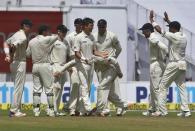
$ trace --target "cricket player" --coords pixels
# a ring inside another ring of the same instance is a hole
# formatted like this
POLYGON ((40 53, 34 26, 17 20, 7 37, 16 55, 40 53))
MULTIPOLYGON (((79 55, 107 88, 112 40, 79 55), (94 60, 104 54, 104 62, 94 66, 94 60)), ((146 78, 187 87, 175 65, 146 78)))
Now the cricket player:
POLYGON ((154 31, 154 29, 151 23, 146 23, 138 30, 142 30, 143 35, 144 33, 145 38, 147 38, 149 42, 150 54, 150 92, 149 107, 148 111, 141 113, 145 116, 149 116, 154 112, 158 111, 158 101, 159 91, 159 87, 158 87, 162 76, 165 69, 166 55, 168 52, 168 47, 163 43, 154 31))
POLYGON ((33 69, 32 67, 33 83, 33 104, 34 108, 33 113, 34 111, 34 116, 39 116, 40 114, 41 94, 44 87, 44 90, 47 96, 47 101, 49 106, 49 110, 48 115, 51 116, 55 116, 54 110, 53 91, 53 79, 52 68, 50 64, 49 55, 50 57, 51 48, 53 45, 58 39, 58 35, 54 35, 50 36, 49 26, 45 25, 41 25, 38 31, 39 35, 32 39, 29 43, 26 53, 27 57, 32 57, 33 69))
POLYGON ((75 55, 78 60, 79 58, 79 62, 77 62, 77 65, 76 65, 78 73, 80 88, 80 106, 84 108, 80 108, 80 115, 89 115, 91 111, 91 104, 89 100, 89 89, 90 89, 93 76, 93 63, 89 63, 90 60, 92 59, 94 50, 94 37, 91 33, 93 29, 94 21, 90 18, 84 18, 83 21, 83 31, 76 36, 74 46, 75 55))
POLYGON ((118 74, 117 69, 111 61, 109 61, 110 58, 115 61, 116 61, 116 59, 119 55, 122 49, 118 40, 115 34, 109 31, 107 31, 107 24, 106 20, 102 19, 100 19, 97 24, 98 28, 98 32, 94 34, 95 40, 95 48, 94 55, 95 55, 104 59, 108 61, 107 62, 101 61, 96 61, 95 66, 95 70, 97 74, 99 85, 97 89, 97 109, 96 113, 100 116, 107 116, 107 106, 108 100, 115 104, 115 106, 119 107, 123 108, 122 109, 119 115, 123 115, 128 106, 126 102, 122 101, 118 94, 115 92, 115 88, 119 88, 120 87, 115 85, 116 83, 114 82, 119 73, 118 74))
MULTIPOLYGON (((70 93, 70 98, 68 103, 69 113, 70 111, 70 116, 76 116, 74 115, 78 112, 79 108, 79 80, 80 82, 78 75, 77 69, 76 67, 72 67, 69 73, 70 77, 71 88, 70 93)), ((75 38, 78 34, 82 32, 82 19, 80 18, 76 18, 74 21, 75 31, 71 33, 68 35, 67 35, 66 39, 69 44, 70 48, 71 59, 75 59, 75 55, 74 48, 75 38)))
POLYGON ((185 84, 186 63, 185 56, 185 51, 187 43, 187 41, 186 36, 182 33, 184 32, 180 32, 181 25, 178 21, 174 21, 170 22, 169 18, 166 12, 164 14, 164 20, 168 23, 169 29, 168 33, 167 31, 163 32, 158 24, 154 22, 153 16, 153 11, 151 11, 150 16, 150 20, 157 32, 158 32, 165 38, 169 41, 169 62, 166 67, 159 85, 159 111, 152 113, 156 116, 165 116, 168 114, 166 106, 167 96, 167 90, 172 82, 175 82, 177 86, 179 89, 179 93, 181 101, 181 113, 178 113, 177 116, 182 116, 187 117, 191 116, 191 113, 188 106, 188 96, 185 84))
MULTIPOLYGON (((57 32, 59 39, 53 45, 51 51, 50 57, 54 73, 65 64, 66 64, 70 56, 70 48, 66 40, 64 39, 66 35, 68 30, 66 26, 64 25, 58 25, 57 28, 57 32)), ((66 114, 62 112, 59 112, 59 107, 61 100, 62 93, 63 89, 66 79, 66 75, 64 74, 62 74, 62 75, 58 77, 54 77, 54 84, 53 88, 54 94, 54 110, 56 114, 56 116, 62 116, 66 114)))
POLYGON ((5 61, 10 63, 10 68, 14 83, 13 102, 12 102, 9 115, 12 116, 19 117, 26 116, 26 114, 21 112, 20 109, 23 92, 26 74, 26 50, 28 43, 27 36, 29 33, 32 26, 32 22, 28 19, 24 19, 21 23, 21 29, 14 34, 4 42, 4 50, 6 55, 5 60, 5 61))

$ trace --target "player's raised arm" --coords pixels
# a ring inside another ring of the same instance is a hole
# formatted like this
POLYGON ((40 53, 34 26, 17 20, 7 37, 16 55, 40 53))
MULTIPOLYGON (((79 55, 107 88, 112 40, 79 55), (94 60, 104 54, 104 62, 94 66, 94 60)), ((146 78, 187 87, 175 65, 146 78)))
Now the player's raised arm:
POLYGON ((169 25, 171 21, 170 20, 166 11, 164 13, 164 21, 168 23, 169 25))
POLYGON ((149 18, 151 23, 155 29, 158 33, 162 34, 161 28, 154 20, 154 11, 152 10, 151 9, 149 18))

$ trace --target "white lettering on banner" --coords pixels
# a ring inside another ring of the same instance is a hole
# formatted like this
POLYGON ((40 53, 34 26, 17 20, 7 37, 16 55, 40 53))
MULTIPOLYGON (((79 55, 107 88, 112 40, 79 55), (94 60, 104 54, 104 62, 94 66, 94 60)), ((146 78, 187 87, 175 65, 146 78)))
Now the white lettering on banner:
MULTIPOLYGON (((125 100, 131 103, 148 103, 148 97, 150 93, 149 86, 149 82, 131 82, 127 83, 120 83, 121 97, 125 100)), ((9 104, 11 103, 13 98, 13 94, 14 86, 12 82, 0 82, 0 103, 3 104, 9 104)), ((25 84, 23 96, 22 101, 22 103, 28 104, 32 104, 33 100, 32 97, 33 87, 33 83, 31 82, 26 82, 25 84)), ((180 103, 179 92, 177 86, 174 84, 172 84, 169 89, 168 92, 167 97, 168 103, 180 103)), ((189 95, 189 103, 195 103, 195 82, 187 82, 186 84, 188 93, 189 95)), ((64 86, 64 88, 62 96, 62 100, 63 102, 67 102, 69 100, 70 92, 70 84, 68 83, 67 82, 64 86)), ((90 95, 91 93, 90 99, 91 103, 96 103, 97 99, 97 92, 96 88, 98 84, 96 83, 94 84, 93 85, 92 83, 90 95)), ((45 93, 42 93, 41 98, 42 103, 47 103, 47 101, 45 93)))

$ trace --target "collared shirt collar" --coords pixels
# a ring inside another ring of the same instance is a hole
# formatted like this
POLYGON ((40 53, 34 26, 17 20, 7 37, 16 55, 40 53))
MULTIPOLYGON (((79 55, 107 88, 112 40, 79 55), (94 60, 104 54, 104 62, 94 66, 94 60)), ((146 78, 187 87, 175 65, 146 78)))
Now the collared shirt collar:
POLYGON ((183 35, 183 33, 181 32, 177 32, 174 34, 179 35, 183 35))
POLYGON ((89 37, 91 34, 91 32, 88 36, 83 30, 82 32, 85 37, 89 37))
POLYGON ((20 29, 19 31, 25 34, 26 36, 26 34, 23 29, 20 29))
POLYGON ((147 39, 153 38, 155 36, 155 32, 153 32, 149 35, 151 36, 147 39))

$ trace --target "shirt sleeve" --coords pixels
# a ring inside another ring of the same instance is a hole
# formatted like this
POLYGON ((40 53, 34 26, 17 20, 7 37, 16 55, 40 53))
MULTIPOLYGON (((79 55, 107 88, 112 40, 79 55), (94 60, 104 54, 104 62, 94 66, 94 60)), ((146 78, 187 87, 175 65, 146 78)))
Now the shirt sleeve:
POLYGON ((13 37, 11 37, 7 39, 6 42, 6 43, 10 45, 12 43, 13 39, 13 37))
POLYGON ((70 56, 74 56, 75 54, 74 49, 73 51, 74 46, 73 48, 73 42, 70 36, 67 36, 65 39, 68 44, 69 48, 70 56))
POLYGON ((150 43, 151 44, 155 46, 156 45, 158 45, 160 49, 167 53, 168 53, 168 48, 164 43, 159 40, 159 38, 155 37, 153 38, 151 38, 149 39, 150 43))
POLYGON ((71 46, 72 42, 70 36, 67 36, 65 39, 71 48, 71 46))
POLYGON ((16 46, 19 45, 23 44, 26 40, 27 39, 16 39, 15 42, 14 40, 12 44, 16 46))
POLYGON ((160 48, 161 49, 165 52, 166 52, 167 55, 168 53, 168 48, 163 42, 160 41, 159 40, 158 45, 160 48))
POLYGON ((177 40, 177 38, 175 34, 171 32, 166 32, 162 33, 162 36, 169 40, 169 41, 173 41, 177 40))
POLYGON ((80 51, 81 47, 80 39, 77 35, 76 37, 75 39, 74 43, 75 41, 74 46, 74 51, 80 51))
POLYGON ((67 61, 69 61, 72 55, 71 49, 69 44, 68 43, 66 39, 65 38, 64 43, 67 47, 67 61))
POLYGON ((15 46, 16 46, 25 42, 27 40, 24 38, 16 38, 13 36, 9 38, 8 38, 6 42, 6 43, 10 45, 13 44, 15 46))
POLYGON ((147 39, 149 40, 150 44, 155 45, 157 45, 159 43, 159 39, 154 37, 152 38, 147 39))
POLYGON ((47 36, 48 40, 49 45, 50 44, 54 44, 58 39, 58 35, 54 34, 55 35, 47 36))

